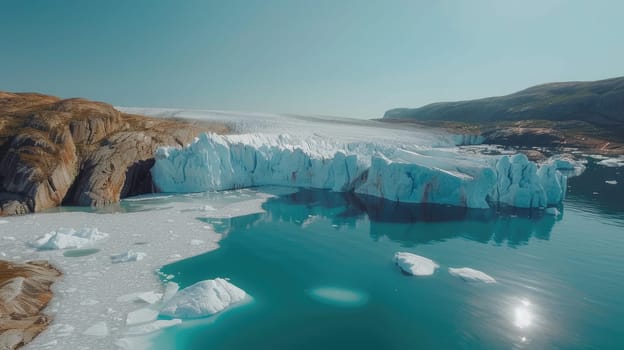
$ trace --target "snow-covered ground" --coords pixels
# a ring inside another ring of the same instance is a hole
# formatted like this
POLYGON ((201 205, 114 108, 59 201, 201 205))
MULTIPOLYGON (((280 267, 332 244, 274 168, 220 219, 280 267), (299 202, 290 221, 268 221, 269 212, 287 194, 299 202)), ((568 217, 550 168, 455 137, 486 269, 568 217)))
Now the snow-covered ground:
POLYGON ((272 194, 250 190, 239 190, 216 193, 184 195, 163 198, 159 196, 145 196, 131 199, 119 207, 131 207, 133 211, 103 214, 82 212, 43 213, 4 219, 0 229, 0 259, 19 261, 43 259, 50 261, 63 272, 62 279, 53 285, 55 296, 45 312, 55 317, 52 326, 27 345, 25 349, 114 349, 120 344, 133 349, 141 345, 140 337, 161 327, 174 326, 180 321, 168 320, 138 324, 142 321, 151 321, 150 304, 157 302, 165 291, 165 286, 158 277, 157 270, 165 264, 216 249, 221 236, 209 225, 196 218, 205 216, 230 217, 262 211, 261 205, 272 194), (92 255, 73 257, 63 255, 70 250, 47 245, 40 249, 32 244, 42 237, 63 233, 95 232, 109 235, 81 244, 82 249, 90 248, 92 255), (63 227, 75 229, 58 230, 63 227))

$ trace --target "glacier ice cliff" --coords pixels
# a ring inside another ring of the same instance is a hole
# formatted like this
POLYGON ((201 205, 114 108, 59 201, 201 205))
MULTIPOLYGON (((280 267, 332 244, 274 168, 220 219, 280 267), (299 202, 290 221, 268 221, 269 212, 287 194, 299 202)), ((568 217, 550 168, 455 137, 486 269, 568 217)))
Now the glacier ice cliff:
POLYGON ((431 203, 476 208, 487 208, 500 205, 524 208, 542 208, 559 203, 565 196, 566 178, 558 169, 555 160, 537 166, 522 154, 498 156, 463 154, 455 147, 435 148, 405 144, 401 145, 370 142, 346 142, 316 135, 301 137, 256 133, 235 135, 202 134, 185 148, 163 147, 156 150, 156 162, 151 171, 154 183, 161 192, 195 192, 224 190, 256 186, 275 185, 346 191, 406 203, 431 203))

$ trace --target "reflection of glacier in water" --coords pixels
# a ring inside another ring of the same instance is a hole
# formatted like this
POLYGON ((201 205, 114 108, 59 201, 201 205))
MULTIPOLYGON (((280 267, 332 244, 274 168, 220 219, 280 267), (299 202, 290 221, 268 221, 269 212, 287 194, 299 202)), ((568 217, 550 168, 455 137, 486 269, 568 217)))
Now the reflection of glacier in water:
POLYGON ((527 244, 531 237, 547 240, 556 221, 560 219, 550 215, 545 215, 541 212, 514 208, 502 209, 475 209, 447 206, 398 203, 376 198, 319 190, 309 190, 303 189, 297 192, 270 199, 263 206, 267 214, 250 217, 240 217, 229 219, 202 219, 214 224, 217 230, 233 226, 249 226, 255 220, 263 219, 287 221, 304 227, 315 219, 323 218, 335 221, 337 226, 346 225, 354 227, 365 218, 370 222, 370 237, 376 240, 385 237, 401 243, 406 246, 411 246, 460 237, 483 243, 493 242, 498 243, 506 242, 511 246, 527 244), (398 223, 410 225, 396 225, 398 223))

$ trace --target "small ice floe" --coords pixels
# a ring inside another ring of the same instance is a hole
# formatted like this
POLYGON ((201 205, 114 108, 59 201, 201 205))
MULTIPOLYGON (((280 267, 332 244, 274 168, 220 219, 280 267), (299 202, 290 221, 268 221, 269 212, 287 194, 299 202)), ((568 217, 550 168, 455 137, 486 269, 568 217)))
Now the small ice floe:
POLYGON ((4 219, 0 220, 0 224, 7 224, 10 222, 7 220, 2 220, 4 219))
POLYGON ((85 335, 100 337, 105 337, 109 334, 108 328, 106 322, 102 321, 97 323, 90 327, 86 329, 83 333, 85 335))
POLYGON ((193 285, 178 291, 163 307, 160 313, 165 316, 184 319, 206 317, 217 313, 231 306, 242 302, 248 299, 248 295, 241 289, 221 278, 215 278, 217 279, 200 281, 193 285))
POLYGON ((559 216, 560 212, 557 208, 553 207, 549 207, 545 209, 545 213, 549 215, 555 216, 559 216))
POLYGON ((439 265, 432 260, 415 254, 404 252, 397 252, 394 257, 394 260, 399 267, 405 272, 412 275, 417 276, 427 276, 432 275, 439 266, 439 265))
POLYGON ((139 261, 143 259, 146 255, 146 253, 140 252, 136 252, 132 250, 129 250, 129 251, 115 255, 111 255, 111 261, 114 263, 130 262, 135 261, 139 261))
POLYGON ((126 325, 133 325, 150 322, 155 320, 158 316, 159 312, 155 310, 148 308, 143 308, 131 312, 127 314, 126 321, 126 325))
POLYGON ((607 167, 620 167, 624 166, 624 157, 620 157, 618 158, 610 158, 599 161, 597 164, 600 165, 607 167))
POLYGON ((75 329, 74 326, 68 324, 58 323, 57 324, 53 324, 49 327, 48 331, 58 337, 65 337, 69 336, 73 333, 75 329))
POLYGON ((91 306, 95 305, 99 303, 99 301, 92 299, 87 299, 80 302, 81 307, 82 306, 91 306))
POLYGON ((142 302, 150 304, 154 304, 159 301, 160 301, 163 295, 162 293, 157 293, 153 291, 146 292, 140 292, 123 295, 117 298, 117 302, 142 302))
POLYGON ((473 282, 496 283, 496 280, 492 277, 481 271, 474 269, 466 267, 460 268, 453 268, 449 267, 448 272, 453 276, 458 277, 464 280, 464 281, 473 282))
POLYGON ((367 302, 369 298, 367 294, 363 292, 355 290, 335 287, 318 287, 309 291, 309 295, 314 299, 325 304, 343 307, 355 307, 363 305, 367 302))
POLYGON ((190 241, 190 245, 195 246, 199 246, 204 244, 206 243, 202 240, 196 239, 194 239, 190 241))
POLYGON ((171 327, 182 323, 182 319, 173 319, 169 320, 158 320, 148 323, 133 327, 131 327, 125 331, 126 335, 134 336, 147 334, 155 332, 165 328, 171 327))
POLYGON ((616 185, 618 183, 617 180, 606 180, 605 183, 611 185, 616 185))
POLYGON ((96 228, 85 228, 77 230, 73 229, 61 228, 57 230, 49 232, 30 243, 31 246, 40 250, 49 250, 73 248, 78 248, 95 243, 97 241, 107 238, 108 234, 100 231, 96 228))
POLYGON ((588 162, 585 160, 577 160, 572 157, 568 155, 558 155, 549 159, 546 163, 552 163, 557 170, 564 171, 566 175, 573 176, 577 176, 583 173, 586 168, 585 164, 588 162))

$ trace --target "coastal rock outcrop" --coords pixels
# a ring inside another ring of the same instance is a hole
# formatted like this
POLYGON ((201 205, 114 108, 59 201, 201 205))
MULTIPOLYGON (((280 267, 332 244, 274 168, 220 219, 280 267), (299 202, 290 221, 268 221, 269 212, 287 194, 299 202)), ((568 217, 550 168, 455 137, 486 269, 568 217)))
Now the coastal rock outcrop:
POLYGON ((50 317, 45 315, 41 312, 52 298, 51 285, 60 277, 61 273, 45 261, 35 261, 22 264, 0 261, 0 349, 15 349, 29 342, 38 334, 46 328, 51 321, 50 317))
POLYGON ((208 131, 222 133, 229 131, 227 127, 216 123, 152 118, 122 113, 108 104, 75 98, 63 100, 52 96, 26 93, 11 94, 2 92, 0 96, 0 215, 13 215, 41 211, 61 204, 98 206, 119 201, 122 197, 152 192, 150 169, 154 162, 154 152, 158 146, 181 146, 191 142, 198 133, 208 131))

